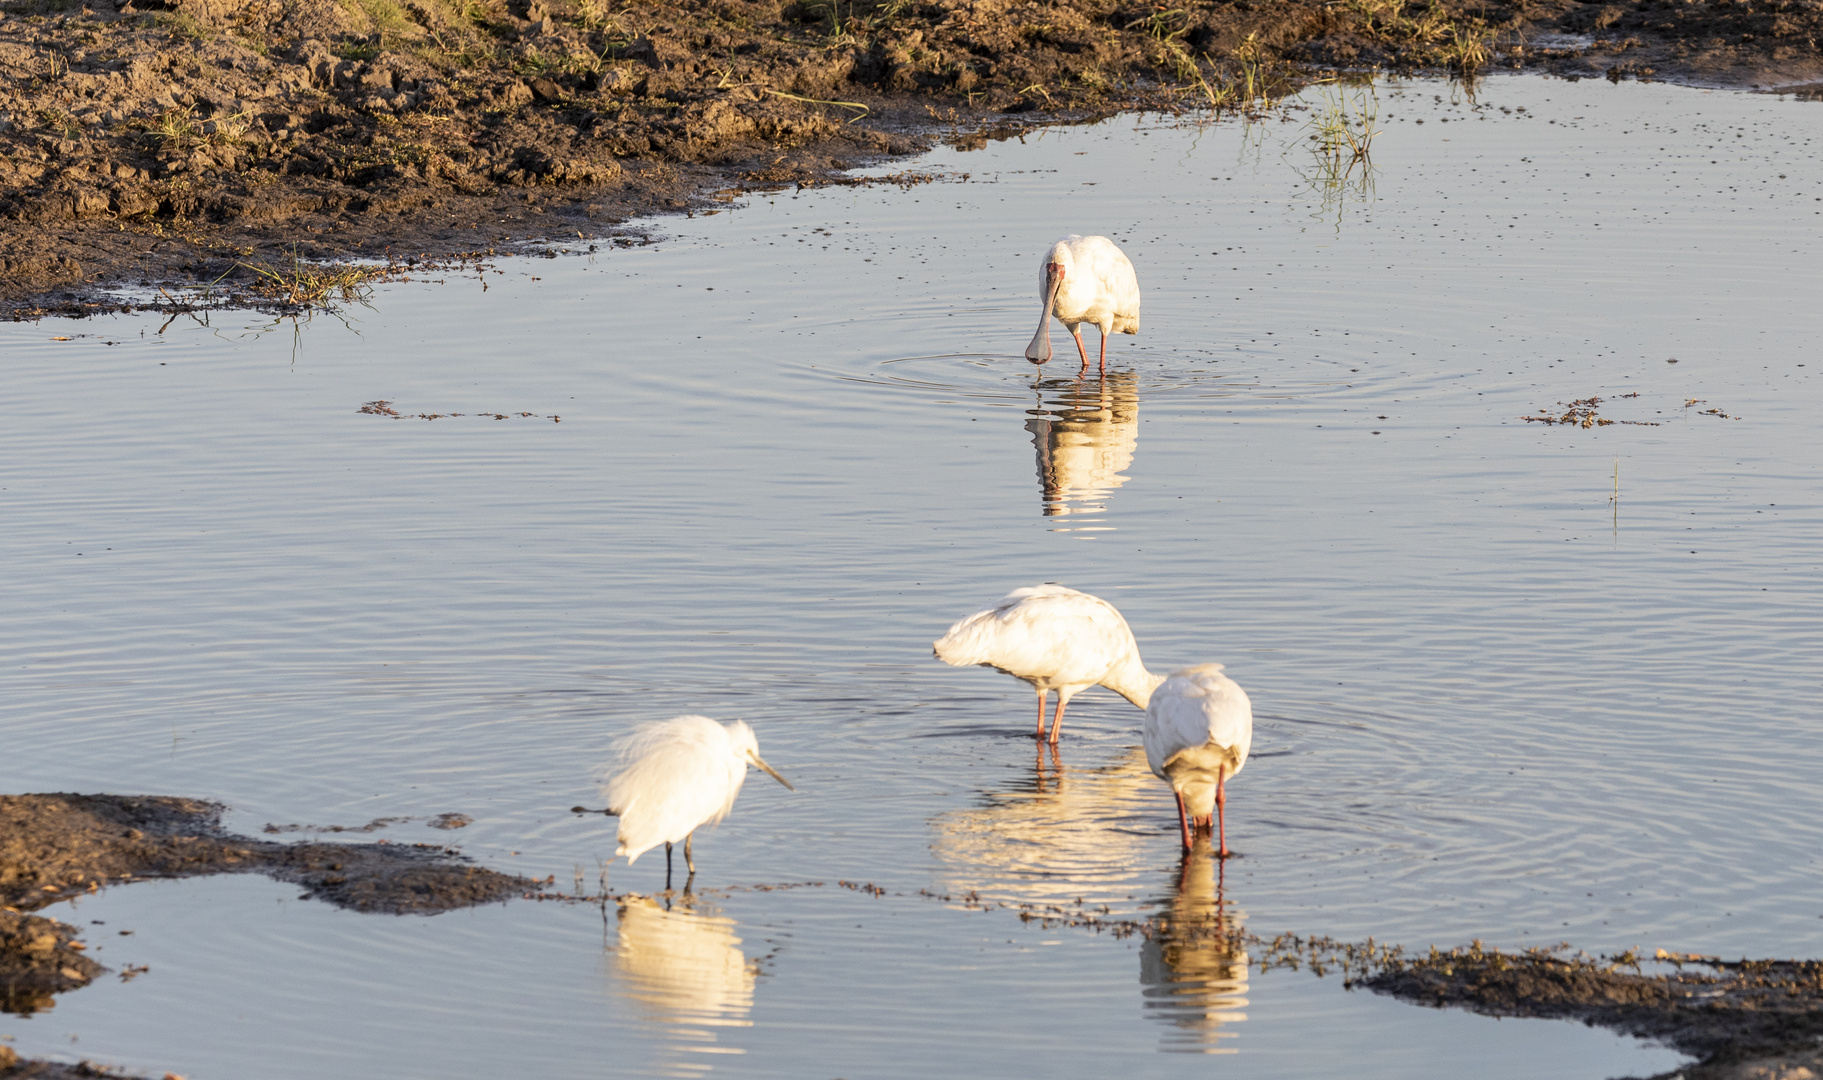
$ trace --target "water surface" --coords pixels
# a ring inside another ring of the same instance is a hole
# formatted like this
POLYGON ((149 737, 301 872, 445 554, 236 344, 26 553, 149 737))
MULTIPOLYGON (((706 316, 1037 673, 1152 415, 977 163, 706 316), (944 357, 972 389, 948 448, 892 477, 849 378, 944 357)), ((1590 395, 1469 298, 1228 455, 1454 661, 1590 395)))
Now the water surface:
MULTIPOLYGON (((569 815, 617 731, 681 711, 747 719, 797 795, 760 778, 725 825, 696 839, 699 890, 695 905, 514 905, 424 919, 358 917, 251 878, 134 886, 83 902, 107 965, 151 964, 150 973, 65 996, 52 1014, 0 1022, 20 1048, 208 1078, 365 1071, 429 1077, 543 1069, 557 1075, 1182 1074, 1215 1066, 1250 1076, 1602 1076, 1663 1070, 1675 1056, 1574 1026, 1422 1010, 1231 955, 1021 923, 1001 902, 1217 913, 1250 929, 1396 941, 1814 956, 1823 951, 1819 721, 1819 313, 1813 294, 1823 210, 1811 104, 1659 86, 1492 79, 1473 102, 1431 82, 1381 87, 1371 188, 1324 186, 1299 115, 1252 125, 1132 117, 927 157, 920 166, 969 177, 920 187, 781 193, 668 227, 665 245, 502 263, 489 274, 390 286, 342 322, 138 316, 0 327, 12 407, 0 440, 4 789, 178 793, 224 800, 237 830, 461 811, 477 821, 453 837, 488 865, 594 886, 612 823, 569 815), (1172 800, 1136 752, 1139 713, 1100 690, 1071 705, 1058 758, 1036 754, 1024 685, 931 660, 929 641, 1009 588, 1048 580, 1098 593, 1125 612, 1154 671, 1218 659, 1254 700, 1256 753, 1230 792, 1230 866, 1180 865, 1172 800), (1026 364, 1039 252, 1061 231, 1105 232, 1127 248, 1145 290, 1142 334, 1112 341, 1106 381, 1026 364), (1593 396, 1612 427, 1526 423, 1593 396), (384 398, 404 419, 357 412, 384 398)), ((662 858, 608 869, 614 890, 662 889, 662 858)), ((411 821, 379 835, 448 839, 411 821)))

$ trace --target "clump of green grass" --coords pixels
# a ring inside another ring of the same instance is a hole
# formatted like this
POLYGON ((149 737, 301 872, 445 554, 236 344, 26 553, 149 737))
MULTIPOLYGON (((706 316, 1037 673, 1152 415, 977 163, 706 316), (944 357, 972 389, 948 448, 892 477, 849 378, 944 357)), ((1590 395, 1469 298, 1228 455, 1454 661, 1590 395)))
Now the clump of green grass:
POLYGON ((394 0, 340 0, 342 6, 351 13, 363 18, 368 24, 370 33, 378 37, 376 44, 382 49, 388 45, 416 38, 419 34, 417 26, 394 0))
POLYGON ((243 112, 218 116, 209 120, 201 120, 185 108, 166 109, 154 120, 141 124, 146 137, 163 149, 187 150, 202 146, 232 146, 241 144, 251 122, 249 115, 243 112))
POLYGON ((296 307, 332 307, 338 302, 365 303, 372 293, 372 281, 385 273, 385 269, 336 264, 325 265, 308 263, 294 256, 290 266, 280 267, 257 263, 239 262, 239 266, 255 275, 253 290, 258 295, 296 307))
POLYGON ((1316 144, 1311 150, 1325 163, 1325 168, 1344 178, 1357 167, 1370 167, 1371 142, 1382 131, 1377 126, 1377 98, 1371 86, 1349 95, 1338 89, 1333 92, 1325 88, 1318 106, 1307 126, 1311 132, 1309 139, 1316 144))
POLYGON ((800 20, 827 27, 824 44, 831 47, 852 42, 866 46, 877 33, 889 28, 895 19, 911 7, 911 0, 804 0, 799 6, 800 20))
POLYGON ((1232 58, 1239 68, 1239 77, 1235 89, 1244 107, 1271 108, 1273 83, 1270 58, 1266 54, 1264 43, 1260 42, 1255 30, 1232 50, 1232 58))
POLYGON ((201 43, 210 40, 214 35, 212 31, 193 16, 185 12, 173 11, 152 13, 147 18, 151 25, 165 30, 175 37, 201 43))
POLYGON ((1444 67, 1468 79, 1491 61, 1498 31, 1478 17, 1454 18, 1440 6, 1428 4, 1414 8, 1411 0, 1348 0, 1337 9, 1354 22, 1353 30, 1380 43, 1404 63, 1444 67))

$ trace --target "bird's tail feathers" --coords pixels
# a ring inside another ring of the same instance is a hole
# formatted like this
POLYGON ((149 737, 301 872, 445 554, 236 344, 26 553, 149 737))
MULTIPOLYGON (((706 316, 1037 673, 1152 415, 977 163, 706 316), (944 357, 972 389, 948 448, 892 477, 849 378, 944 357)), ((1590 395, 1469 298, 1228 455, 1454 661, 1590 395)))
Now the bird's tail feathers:
POLYGON ((990 611, 971 616, 955 624, 944 637, 933 643, 933 652, 936 657, 953 666, 970 666, 990 662, 993 640, 989 625, 995 613, 990 611))

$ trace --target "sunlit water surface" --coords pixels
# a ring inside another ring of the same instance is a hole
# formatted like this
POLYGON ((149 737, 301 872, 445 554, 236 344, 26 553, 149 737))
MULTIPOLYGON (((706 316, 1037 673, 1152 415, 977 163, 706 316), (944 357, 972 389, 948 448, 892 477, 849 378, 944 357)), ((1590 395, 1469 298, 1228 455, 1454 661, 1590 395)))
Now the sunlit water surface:
MULTIPOLYGON (((921 161, 964 182, 767 195, 715 216, 669 221, 664 245, 503 263, 493 272, 387 287, 341 322, 138 316, 0 327, 10 406, 0 436, 3 789, 176 793, 225 801, 234 829, 419 816, 371 836, 456 841, 482 863, 594 889, 613 823, 572 815, 609 740, 635 722, 685 711, 748 719, 796 795, 757 775, 728 824, 697 837, 696 903, 515 904, 424 919, 347 914, 258 878, 135 885, 51 913, 88 923, 103 963, 151 970, 64 996, 52 1013, 0 1021, 22 1050, 206 1077, 600 1075, 1603 1076, 1668 1068, 1676 1056, 1574 1025, 1423 1010, 1219 950, 1022 923, 1003 902, 1224 917, 1252 930, 1387 941, 1814 956, 1823 953, 1820 526, 1823 196, 1813 104, 1653 85, 1492 80, 1474 103, 1429 82, 1381 88, 1371 188, 1324 186, 1301 120, 1203 125, 1132 116, 921 161), (1256 753, 1230 791, 1231 865, 1179 861, 1172 800, 1137 752, 1139 712, 1102 690, 1071 706, 1057 760, 1035 755, 1024 684, 931 660, 930 640, 1008 588, 1049 579, 1109 597, 1128 617, 1154 670, 1219 659, 1253 697, 1256 753), (1019 354, 1035 323, 1037 255, 1061 231, 1106 232, 1130 252, 1145 290, 1144 333, 1112 342, 1110 377, 1079 382, 1065 354, 1035 377, 1019 354), (1527 424, 1594 395, 1612 427, 1527 424), (453 810, 477 819, 459 834, 430 832, 422 818, 453 810), (384 398, 405 418, 357 412, 384 398)), ((662 853, 607 871, 616 891, 662 889, 662 853)))

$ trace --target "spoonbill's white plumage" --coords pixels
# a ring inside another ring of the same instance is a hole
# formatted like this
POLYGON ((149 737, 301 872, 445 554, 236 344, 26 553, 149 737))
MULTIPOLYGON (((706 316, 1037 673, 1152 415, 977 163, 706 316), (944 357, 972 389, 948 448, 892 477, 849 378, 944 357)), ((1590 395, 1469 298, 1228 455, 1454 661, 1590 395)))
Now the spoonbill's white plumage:
POLYGON ((719 823, 732 809, 743 784, 749 764, 759 768, 791 790, 796 790, 760 757, 754 732, 744 721, 736 720, 722 724, 701 715, 682 715, 666 720, 643 724, 614 744, 615 759, 600 770, 608 814, 619 816, 617 855, 625 855, 630 865, 644 852, 663 842, 667 852, 668 879, 672 844, 683 841, 688 869, 695 873, 690 840, 700 825, 719 823))
POLYGON ((1105 373, 1106 346, 1109 333, 1137 334, 1139 330, 1140 292, 1134 267, 1122 250, 1107 237, 1068 235, 1055 242, 1040 265, 1039 293, 1044 306, 1037 332, 1026 351, 1027 360, 1039 365, 1052 359, 1048 325, 1053 314, 1069 329, 1079 349, 1083 371, 1087 371, 1088 359, 1079 328, 1083 322, 1100 328, 1100 370, 1105 373))
POLYGON ((1220 857, 1230 856, 1225 843, 1225 780, 1240 772, 1249 754, 1252 731, 1251 703, 1242 688, 1222 674, 1223 665, 1212 663, 1188 667, 1172 673, 1150 696, 1142 740, 1152 772, 1170 782, 1177 800, 1183 847, 1191 849, 1191 826, 1217 826, 1220 857))
POLYGON ((1061 586, 1043 585, 1014 590, 993 607, 959 621, 933 647, 937 657, 954 666, 985 665, 1031 683, 1038 695, 1037 738, 1045 738, 1046 695, 1055 690, 1058 703, 1048 736, 1051 744, 1058 741, 1064 707, 1072 696, 1098 683, 1143 708, 1162 678, 1151 675, 1142 665, 1136 642, 1125 620, 1112 605, 1099 598, 1061 586))

